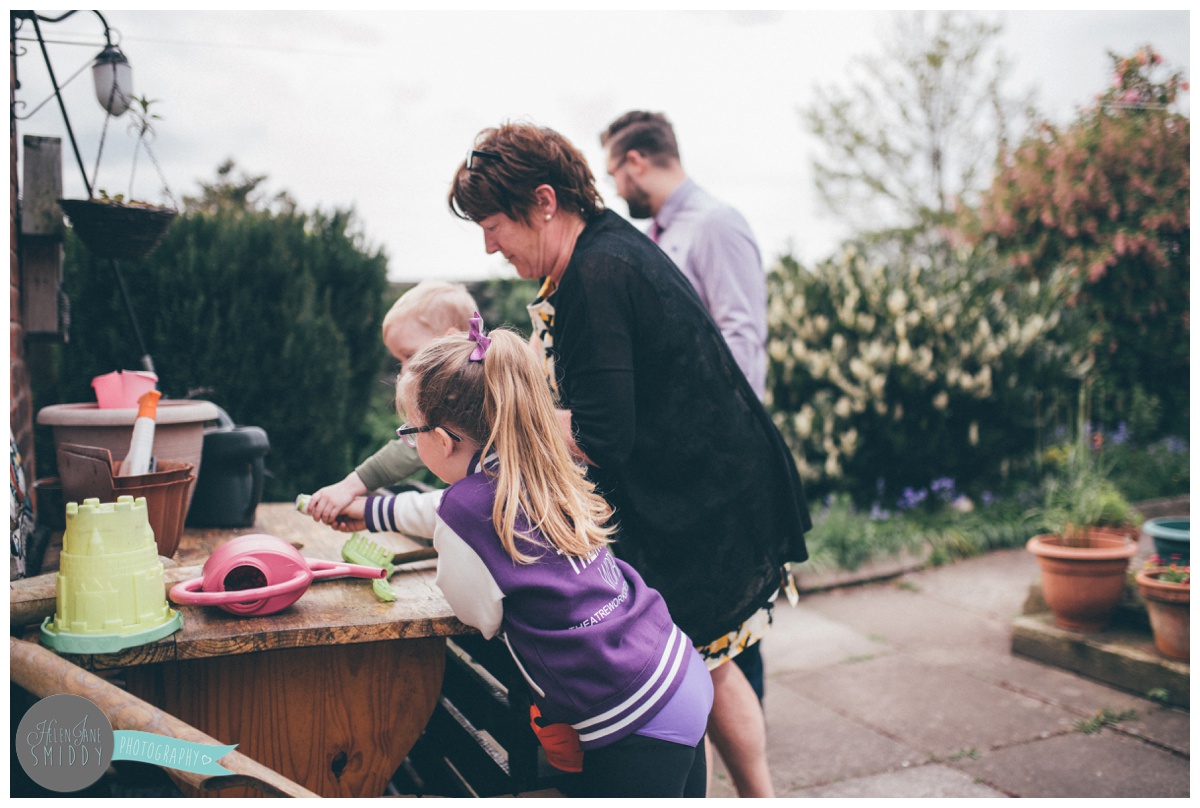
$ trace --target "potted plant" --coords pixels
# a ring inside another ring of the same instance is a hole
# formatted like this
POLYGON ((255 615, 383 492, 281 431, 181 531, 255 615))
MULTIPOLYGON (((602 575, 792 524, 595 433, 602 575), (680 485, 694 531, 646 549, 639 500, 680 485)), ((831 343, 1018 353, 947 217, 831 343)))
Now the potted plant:
POLYGON ((1185 566, 1190 565, 1190 516, 1168 516, 1147 520, 1142 526, 1142 533, 1151 538, 1157 555, 1162 558, 1169 558, 1185 566))
POLYGON ((162 118, 150 109, 157 102, 142 96, 131 99, 129 110, 132 119, 129 129, 136 138, 132 164, 128 198, 120 193, 110 197, 103 189, 87 199, 58 200, 74 231, 93 254, 99 257, 137 260, 149 255, 161 240, 177 213, 176 209, 133 199, 133 185, 139 152, 144 148, 153 160, 149 145, 155 134, 153 122, 162 118))
POLYGON ((1046 532, 1031 538, 1026 546, 1038 559, 1042 580, 1043 596, 1059 627, 1082 632, 1098 631, 1108 625, 1124 591, 1128 563, 1137 550, 1137 527, 1140 517, 1110 479, 1109 470, 1087 444, 1083 416, 1086 391, 1081 391, 1081 422, 1077 440, 1068 448, 1064 470, 1045 482, 1043 506, 1036 515, 1046 532))
POLYGON ((1182 565, 1175 560, 1167 561, 1156 555, 1151 558, 1135 577, 1140 594, 1145 602, 1150 620, 1155 646, 1160 653, 1170 658, 1182 660, 1190 660, 1190 564, 1182 565))

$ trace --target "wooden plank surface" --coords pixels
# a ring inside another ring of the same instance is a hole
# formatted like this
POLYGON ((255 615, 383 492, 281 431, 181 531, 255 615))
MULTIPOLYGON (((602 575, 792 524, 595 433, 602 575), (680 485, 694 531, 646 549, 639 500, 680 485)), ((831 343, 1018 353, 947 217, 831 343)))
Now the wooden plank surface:
MULTIPOLYGON (((395 639, 453 636, 475 632, 455 617, 434 583, 436 560, 427 560, 402 567, 389 579, 397 600, 382 603, 373 594, 369 580, 352 578, 315 581, 297 602, 281 612, 263 617, 240 617, 214 607, 178 606, 183 615, 184 627, 169 638, 115 654, 66 656, 80 666, 94 670, 175 660, 234 655, 273 649, 373 642, 395 639)), ((163 577, 172 582, 198 577, 204 563, 215 550, 235 537, 259 532, 275 536, 295 545, 307 559, 340 560, 340 548, 350 536, 333 530, 296 511, 291 503, 263 503, 258 506, 255 525, 246 529, 186 529, 173 560, 183 569, 167 569, 163 577)), ((29 614, 31 600, 44 607, 53 588, 53 573, 37 578, 11 584, 10 603, 12 613, 29 614)), ((398 553, 422 547, 419 541, 396 534, 372 534, 372 540, 398 553)))

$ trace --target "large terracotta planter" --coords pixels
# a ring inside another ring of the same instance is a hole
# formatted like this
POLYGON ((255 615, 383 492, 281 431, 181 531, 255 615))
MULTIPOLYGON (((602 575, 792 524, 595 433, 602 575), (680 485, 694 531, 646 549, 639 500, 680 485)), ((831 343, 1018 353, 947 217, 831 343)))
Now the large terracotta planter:
POLYGON ((1027 549, 1037 557, 1041 571, 1043 596, 1058 626, 1074 631, 1093 632, 1108 627, 1123 592, 1126 572, 1130 558, 1136 553, 1137 545, 1124 530, 1090 530, 1086 547, 1067 546, 1060 535, 1046 534, 1033 537, 1027 542, 1027 549))
POLYGON ((1172 583, 1159 580, 1156 576, 1168 569, 1164 567, 1151 567, 1137 572, 1136 579, 1140 592, 1146 604, 1157 650, 1165 656, 1175 659, 1190 660, 1190 583, 1172 583))
MULTIPOLYGON (((102 409, 95 403, 72 403, 46 406, 37 412, 36 424, 51 426, 56 451, 64 444, 74 444, 107 449, 118 463, 127 453, 137 414, 137 408, 102 409)), ((217 423, 221 410, 212 402, 197 400, 161 400, 158 404, 154 437, 154 455, 160 460, 170 460, 192 464, 194 476, 200 473, 206 423, 217 423)), ((185 508, 190 506, 195 484, 194 480, 188 487, 185 508)))

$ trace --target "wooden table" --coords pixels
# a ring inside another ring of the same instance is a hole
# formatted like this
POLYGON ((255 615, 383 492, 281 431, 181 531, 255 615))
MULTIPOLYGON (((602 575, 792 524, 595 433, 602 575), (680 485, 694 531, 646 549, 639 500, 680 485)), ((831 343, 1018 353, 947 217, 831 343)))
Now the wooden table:
MULTIPOLYGON (((239 751, 322 796, 382 796, 386 784, 422 732, 438 700, 445 662, 445 637, 475 632, 457 620, 433 583, 436 561, 425 561, 401 568, 389 579, 397 599, 389 604, 376 599, 366 579, 339 579, 314 582, 300 600, 280 613, 263 617, 238 617, 214 607, 181 607, 184 628, 166 639, 112 655, 63 655, 90 671, 123 668, 126 690, 227 744, 237 743, 239 751)), ((233 537, 263 532, 293 543, 306 558, 338 560, 347 535, 332 530, 295 511, 290 503, 260 503, 253 528, 185 531, 175 558, 183 569, 167 569, 167 584, 200 576, 200 567, 214 550, 233 537)), ((416 541, 394 534, 377 534, 372 539, 398 552, 418 548, 416 541)), ((215 792, 221 796, 249 796, 258 793, 241 787, 215 792)))

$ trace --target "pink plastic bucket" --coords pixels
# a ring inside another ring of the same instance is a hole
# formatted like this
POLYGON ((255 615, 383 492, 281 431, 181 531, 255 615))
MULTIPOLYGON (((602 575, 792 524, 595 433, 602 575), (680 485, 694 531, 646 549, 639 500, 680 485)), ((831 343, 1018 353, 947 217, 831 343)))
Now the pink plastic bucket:
POLYGON ((145 371, 117 371, 95 377, 91 383, 96 393, 99 409, 137 408, 139 398, 145 393, 155 389, 158 379, 156 374, 145 371))

